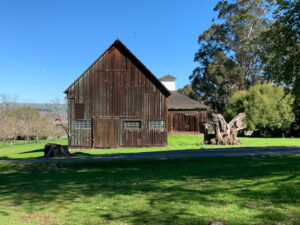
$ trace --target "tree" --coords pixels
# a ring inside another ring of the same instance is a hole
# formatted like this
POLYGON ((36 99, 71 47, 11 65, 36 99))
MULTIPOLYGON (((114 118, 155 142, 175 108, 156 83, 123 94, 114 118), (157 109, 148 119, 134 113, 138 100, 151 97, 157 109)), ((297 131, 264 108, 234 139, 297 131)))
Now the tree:
POLYGON ((196 93, 195 92, 190 84, 185 85, 183 88, 180 88, 177 90, 178 92, 191 98, 196 100, 200 100, 197 97, 196 93))
POLYGON ((0 96, 0 112, 5 112, 5 113, 9 111, 11 109, 16 107, 16 103, 17 97, 16 95, 13 96, 2 94, 0 96))
POLYGON ((249 91, 240 91, 234 94, 230 99, 229 103, 226 107, 226 117, 230 119, 237 114, 241 112, 246 112, 246 122, 247 126, 250 130, 266 132, 266 131, 275 132, 287 132, 295 118, 293 111, 293 105, 294 97, 290 94, 286 94, 282 86, 273 86, 269 83, 264 83, 266 84, 256 85, 250 88, 249 91))
POLYGON ((10 113, 12 115, 17 119, 19 126, 19 135, 23 137, 24 137, 24 144, 26 144, 29 138, 29 137, 34 136, 34 134, 32 128, 36 122, 36 121, 40 119, 40 115, 38 111, 34 108, 30 106, 24 106, 20 107, 17 107, 11 110, 10 113))
POLYGON ((278 0, 278 8, 274 12, 275 21, 268 30, 263 33, 262 35, 265 45, 265 50, 263 56, 263 60, 265 64, 265 77, 273 82, 282 83, 291 87, 296 95, 300 95, 300 21, 300 1, 296 0, 278 0))
POLYGON ((234 119, 228 123, 225 121, 224 117, 220 114, 212 114, 213 119, 212 124, 211 123, 213 132, 211 134, 210 132, 210 128, 209 124, 205 124, 204 139, 204 144, 230 145, 237 145, 242 144, 237 138, 237 134, 239 130, 246 128, 246 124, 243 124, 243 120, 245 119, 246 115, 245 113, 239 113, 236 117, 232 118, 234 119))
POLYGON ((60 111, 60 107, 61 109, 62 107, 58 98, 52 100, 52 104, 54 108, 55 112, 55 122, 56 126, 61 128, 62 129, 63 129, 66 134, 68 138, 69 139, 71 135, 71 132, 69 127, 67 121, 63 121, 60 111))
POLYGON ((19 127, 21 124, 17 122, 17 119, 12 115, 11 115, 10 111, 16 107, 16 104, 17 96, 11 96, 3 94, 1 94, 0 97, 0 137, 4 142, 5 143, 8 139, 10 146, 11 146, 13 142, 13 139, 17 137, 18 133, 19 127))
POLYGON ((43 117, 48 120, 47 125, 46 133, 43 134, 47 137, 47 139, 51 137, 52 138, 56 140, 57 139, 64 135, 65 132, 61 126, 57 125, 56 118, 56 114, 52 112, 46 112, 48 113, 43 113, 43 117))
POLYGON ((195 69, 190 77, 193 88, 197 94, 205 103, 209 105, 216 111, 222 113, 230 97, 235 92, 239 90, 246 90, 251 86, 260 82, 262 73, 262 68, 260 55, 263 48, 259 38, 262 31, 266 30, 270 22, 266 18, 266 14, 269 13, 269 1, 259 0, 230 0, 232 1, 220 0, 213 10, 218 12, 218 18, 219 24, 215 23, 207 30, 200 35, 198 41, 200 48, 195 55, 194 61, 199 62, 200 66, 195 69))
POLYGON ((48 119, 47 117, 43 116, 39 116, 34 122, 33 124, 32 122, 32 126, 31 128, 35 137, 36 143, 40 142, 39 141, 39 137, 42 136, 44 137, 48 135, 48 130, 52 125, 53 127, 53 122, 48 119))
POLYGON ((262 34, 262 38, 265 44, 265 50, 262 58, 265 66, 264 74, 266 79, 278 84, 283 84, 289 88, 295 96, 294 110, 297 122, 300 123, 300 50, 300 0, 278 0, 276 9, 273 14, 275 21, 267 31, 262 34))
POLYGON ((40 114, 36 109, 31 106, 23 105, 25 106, 19 106, 15 103, 15 99, 7 95, 0 95, 0 137, 4 142, 8 140, 11 146, 13 142, 17 137, 24 137, 24 143, 26 144, 28 139, 34 136, 38 144, 40 136, 45 137, 53 136, 55 138, 59 137, 63 134, 63 130, 60 126, 56 126, 55 118, 55 114, 46 113, 40 114))
POLYGON ((240 68, 233 60, 229 58, 221 51, 216 52, 215 56, 212 56, 213 61, 206 66, 205 71, 202 77, 198 76, 195 76, 192 81, 193 89, 197 90, 199 94, 206 104, 207 104, 211 107, 213 111, 222 113, 228 101, 228 98, 231 96, 243 86, 243 79, 244 75, 240 68))
POLYGON ((13 142, 13 140, 17 138, 19 132, 19 128, 20 124, 19 124, 17 119, 13 114, 7 113, 2 113, 0 119, 0 134, 2 135, 2 139, 6 141, 7 140, 9 141, 9 145, 12 146, 13 142))

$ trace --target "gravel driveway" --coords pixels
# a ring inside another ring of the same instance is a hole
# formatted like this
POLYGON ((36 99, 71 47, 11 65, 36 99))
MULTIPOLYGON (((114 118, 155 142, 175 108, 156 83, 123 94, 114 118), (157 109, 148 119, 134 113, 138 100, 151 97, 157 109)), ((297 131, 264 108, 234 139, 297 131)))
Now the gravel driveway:
POLYGON ((268 156, 291 155, 300 154, 300 146, 283 146, 279 147, 243 147, 239 148, 205 149, 182 150, 168 151, 153 152, 133 153, 116 154, 106 155, 99 155, 78 157, 62 158, 52 158, 44 159, 46 158, 32 159, 14 159, 10 160, 8 159, 0 160, 0 163, 16 163, 21 162, 26 163, 49 162, 58 162, 65 161, 63 162, 80 161, 103 160, 117 160, 140 159, 167 159, 176 158, 199 157, 215 157, 220 156, 222 157, 235 156, 239 157, 244 156, 268 156))

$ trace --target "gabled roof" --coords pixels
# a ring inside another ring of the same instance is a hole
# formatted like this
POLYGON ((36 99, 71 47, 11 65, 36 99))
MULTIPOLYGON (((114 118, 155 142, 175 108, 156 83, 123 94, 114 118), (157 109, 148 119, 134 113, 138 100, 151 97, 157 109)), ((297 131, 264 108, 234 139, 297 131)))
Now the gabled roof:
POLYGON ((171 94, 165 86, 161 83, 159 79, 155 77, 149 69, 132 53, 119 39, 117 39, 94 61, 73 83, 64 91, 65 95, 71 87, 93 66, 100 58, 108 52, 114 47, 118 48, 118 49, 122 50, 123 54, 124 54, 141 70, 157 88, 167 97, 171 94))
POLYGON ((162 77, 158 80, 162 80, 160 81, 165 80, 175 81, 176 79, 176 78, 170 75, 166 75, 162 77))
POLYGON ((171 94, 168 99, 168 109, 206 109, 209 107, 205 105, 182 94, 176 91, 171 91, 171 94))

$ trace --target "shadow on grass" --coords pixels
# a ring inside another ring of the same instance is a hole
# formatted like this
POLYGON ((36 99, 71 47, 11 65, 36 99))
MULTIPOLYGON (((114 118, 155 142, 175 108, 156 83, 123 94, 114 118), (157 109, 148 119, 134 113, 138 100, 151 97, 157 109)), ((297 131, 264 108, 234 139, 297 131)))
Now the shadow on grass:
MULTIPOLYGON (((74 157, 91 156, 93 156, 93 154, 82 152, 71 152, 71 155, 74 157)), ((22 154, 36 153, 40 153, 44 154, 44 150, 45 149, 36 149, 36 150, 19 153, 22 154)), ((44 158, 44 155, 43 156, 37 157, 35 158, 44 158)), ((5 158, 2 159, 11 159, 7 157, 5 158)), ((67 145, 64 145, 64 147, 67 147, 67 145)), ((64 157, 67 159, 68 159, 68 157, 64 157)), ((60 156, 59 158, 61 158, 60 156)))
MULTIPOLYGON (((193 205, 209 208, 213 207, 220 208, 234 203, 238 208, 251 210, 259 208, 259 212, 255 216, 255 220, 260 224, 275 223, 289 219, 288 215, 280 209, 282 205, 300 204, 299 176, 300 172, 299 156, 282 156, 280 157, 269 157, 211 158, 156 160, 107 161, 91 162, 34 164, 8 164, 0 166, 0 201, 9 202, 18 205, 29 205, 36 210, 46 209, 48 203, 62 205, 82 203, 82 199, 101 196, 101 201, 113 204, 104 209, 79 208, 81 214, 90 216, 84 223, 109 223, 109 221, 126 221, 131 224, 207 224, 210 217, 195 215, 187 205, 193 205), (121 197, 136 198, 137 203, 140 198, 147 199, 147 207, 139 209, 127 206, 121 198, 121 197), (236 200, 218 198, 225 193, 236 200), (123 207, 128 208, 125 214, 123 207)), ((240 224, 233 220, 227 222, 231 224, 240 224)), ((215 215, 221 220, 221 215, 215 215)))
POLYGON ((2 156, 1 155, 0 160, 9 160, 10 158, 6 156, 2 156))
POLYGON ((37 153, 44 153, 44 149, 43 148, 41 149, 36 149, 31 151, 27 151, 19 153, 20 154, 24 154, 37 153))
MULTIPOLYGON (((18 154, 22 154, 37 153, 44 153, 44 148, 40 148, 42 149, 37 149, 30 151, 28 151, 20 153, 18 154)), ((68 148, 68 145, 61 145, 65 148, 68 148)))
POLYGON ((84 152, 73 151, 72 153, 71 151, 72 156, 75 157, 90 156, 94 156, 96 155, 84 152))

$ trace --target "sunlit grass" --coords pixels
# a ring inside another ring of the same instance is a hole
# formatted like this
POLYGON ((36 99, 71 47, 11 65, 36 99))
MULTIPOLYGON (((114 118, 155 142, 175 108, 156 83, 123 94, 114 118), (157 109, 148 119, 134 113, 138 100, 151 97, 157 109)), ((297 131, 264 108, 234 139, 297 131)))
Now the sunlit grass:
MULTIPOLYGON (((218 148, 222 148, 247 147, 255 147, 278 146, 300 146, 300 138, 252 138, 244 137, 238 138, 242 141, 243 145, 231 146, 204 145, 200 143, 203 142, 203 136, 169 136, 168 139, 169 144, 168 147, 160 147, 138 148, 127 148, 109 149, 87 150, 79 150, 73 151, 73 154, 78 155, 76 156, 108 154, 129 153, 149 152, 160 151, 183 150, 190 149, 203 149, 218 148)), ((9 147, 8 144, 4 145, 2 141, 0 144, 0 158, 5 159, 30 158, 34 158, 43 156, 43 149, 45 144, 49 142, 53 143, 57 143, 67 145, 67 140, 63 140, 49 141, 42 140, 37 144, 33 141, 25 145, 24 146, 23 141, 16 141, 12 147, 9 147)))
POLYGON ((26 144, 25 145, 23 141, 14 141, 13 145, 11 148, 8 144, 4 144, 2 141, 0 144, 0 159, 9 158, 33 158, 40 157, 44 155, 43 148, 44 150, 44 145, 48 143, 55 143, 65 145, 67 144, 67 140, 40 140, 39 143, 35 143, 35 141, 30 141, 26 144))

